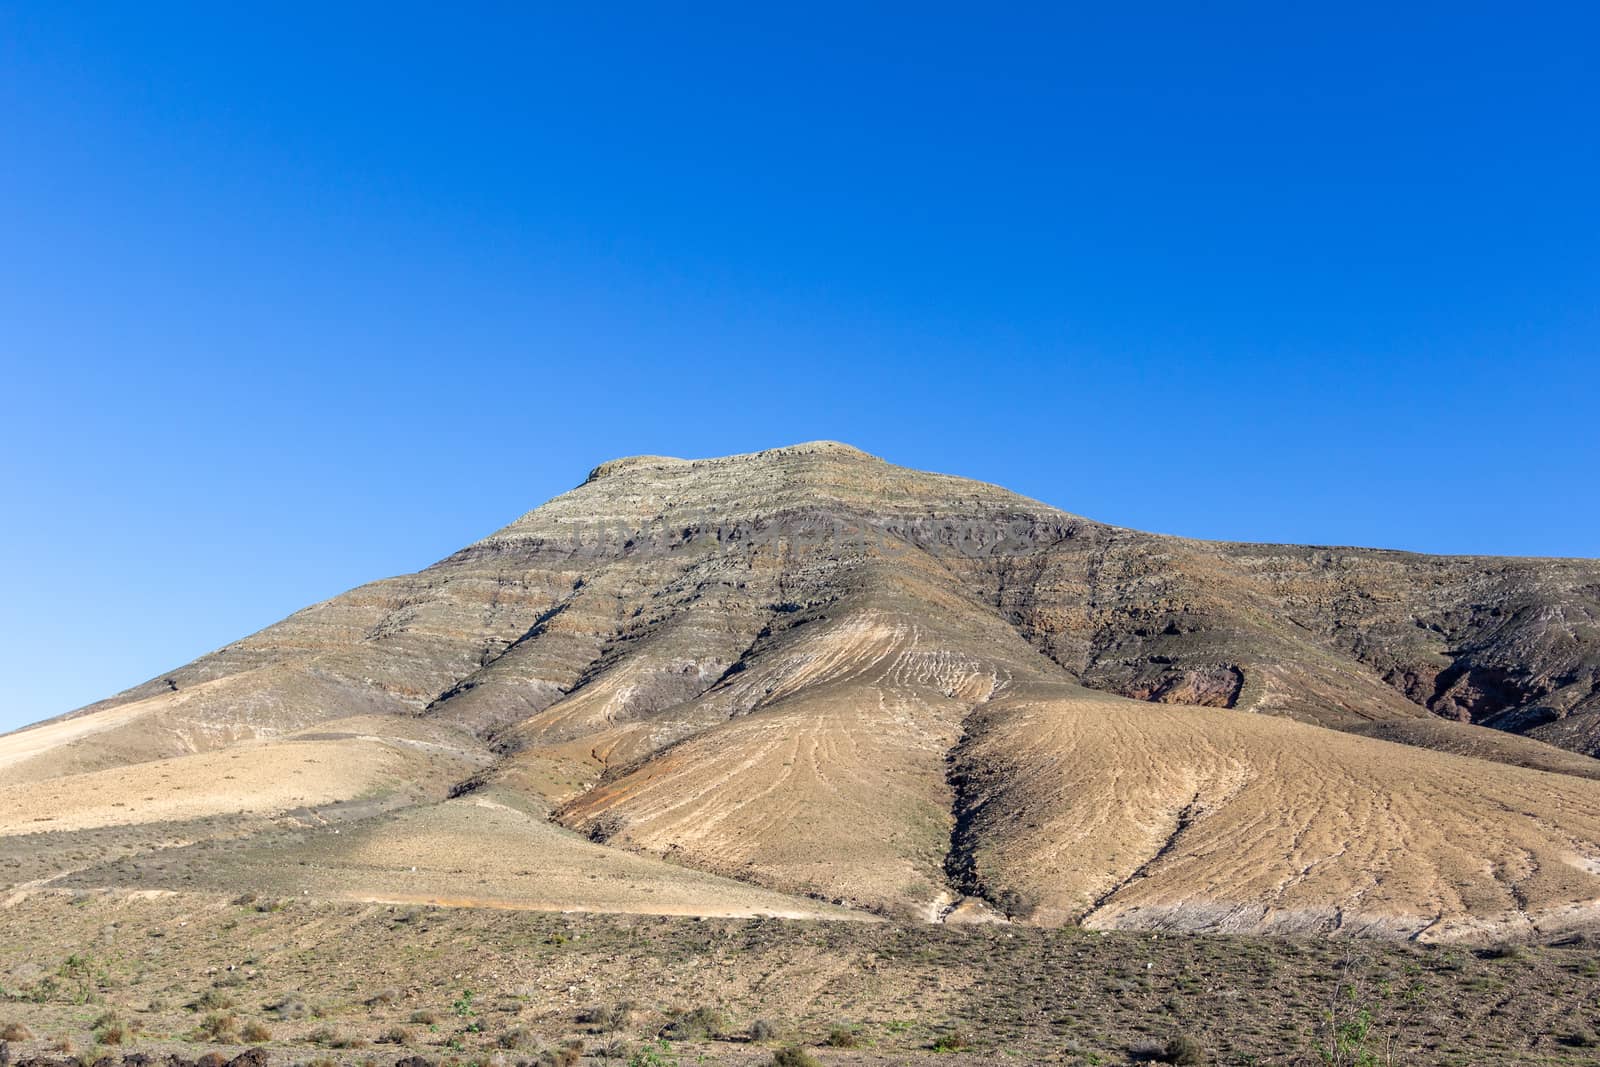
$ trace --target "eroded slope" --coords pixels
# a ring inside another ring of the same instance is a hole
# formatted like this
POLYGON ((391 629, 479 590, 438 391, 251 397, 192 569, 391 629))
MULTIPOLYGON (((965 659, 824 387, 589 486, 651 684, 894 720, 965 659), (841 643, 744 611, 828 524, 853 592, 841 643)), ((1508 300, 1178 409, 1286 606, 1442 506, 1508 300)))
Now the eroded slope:
MULTIPOLYGON (((1594 880, 1600 703, 1600 564, 1579 560, 1484 560, 1364 550, 1205 543, 1104 526, 985 484, 897 468, 846 446, 825 442, 705 461, 642 456, 601 465, 585 483, 426 570, 361 586, 96 706, 0 739, 0 834, 117 832, 122 885, 155 874, 138 858, 172 850, 170 826, 261 839, 240 877, 265 879, 285 811, 392 797, 360 818, 364 853, 305 856, 310 892, 400 894, 400 867, 430 899, 477 898, 638 911, 654 900, 718 915, 796 908, 795 895, 881 914, 1216 929, 1308 929, 1458 937, 1592 922, 1594 880), (610 896, 575 873, 591 862, 641 881, 610 896)), ((186 860, 188 881, 206 883, 204 863, 186 860)))
POLYGON ((1077 922, 1093 926, 1288 932, 1323 931, 1429 938, 1555 930, 1594 923, 1600 900, 1600 783, 1401 746, 1276 718, 1209 708, 1154 706, 1081 690, 1044 685, 1002 695, 975 714, 955 762, 963 798, 960 844, 973 880, 990 897, 1041 923, 1077 922))

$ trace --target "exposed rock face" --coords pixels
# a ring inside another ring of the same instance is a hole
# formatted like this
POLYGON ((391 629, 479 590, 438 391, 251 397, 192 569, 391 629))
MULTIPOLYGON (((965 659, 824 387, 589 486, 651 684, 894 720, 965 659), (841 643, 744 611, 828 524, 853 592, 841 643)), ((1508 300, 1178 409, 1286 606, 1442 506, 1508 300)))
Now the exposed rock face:
POLYGON ((1562 856, 1600 857, 1600 806, 1585 754, 1600 752, 1600 562, 1434 557, 1372 549, 1224 544, 1163 537, 1090 522, 996 487, 892 466, 847 446, 825 442, 697 462, 637 456, 600 465, 576 488, 417 574, 372 582, 73 715, 0 739, 0 764, 11 783, 53 779, 234 746, 352 717, 419 720, 479 739, 491 762, 455 794, 514 793, 597 841, 851 907, 930 917, 1036 913, 1042 920, 1308 929, 1364 923, 1375 933, 1503 920, 1533 907, 1580 909, 1593 877, 1548 873, 1562 856), (1335 812, 1312 816, 1316 794, 1382 821, 1395 839, 1433 843, 1390 872, 1390 891, 1357 894, 1359 856, 1332 858, 1338 842, 1363 830, 1335 812), (1263 858, 1260 870, 1230 882, 1186 845, 1228 826, 1263 858), (1134 811, 1136 826, 1076 827, 1057 804, 1092 797, 1134 811), (1112 794, 1085 792, 1086 752, 1109 767, 1126 756, 1104 746, 1174 746, 1118 766, 1112 794), (1567 791, 1561 819, 1511 827, 1503 810, 1545 790, 1567 791), (1271 784, 1321 744, 1343 771, 1293 790, 1271 784), (1451 850, 1468 828, 1481 854, 1501 857, 1488 876, 1451 850), (1263 715, 1436 748, 1425 754, 1384 742, 1260 720, 1263 715), (1042 860, 1068 841, 1096 856, 1093 871, 1042 860), (1429 796, 1454 805, 1447 830, 1421 821, 1429 796), (1451 720, 1528 735, 1497 745, 1451 720), (1126 841, 1172 837, 1175 845, 1143 858, 1126 841), (1325 843, 1327 855, 1272 851, 1290 839, 1325 843), (1299 805, 1267 826, 1257 811, 1263 804, 1299 805), (1490 767, 1475 795, 1451 783, 1490 767), (1518 857, 1540 857, 1547 874, 1518 873, 1518 857), (1319 873, 1276 872, 1287 854, 1319 873), (1407 812, 1384 814, 1383 797, 1406 796, 1407 812), (1227 735, 1239 752, 1212 751, 1206 738, 1227 735), (1184 895, 1186 878, 1203 880, 1210 896, 1184 895), (1063 767, 1081 771, 1036 794, 1063 767), (1053 871, 1050 888, 1026 872, 1053 871))
POLYGON ((1380 550, 1211 543, 1145 534, 1090 522, 987 485, 893 467, 847 446, 823 442, 711 461, 636 456, 599 465, 583 485, 425 571, 363 586, 76 715, 138 705, 138 717, 159 716, 169 733, 145 753, 114 751, 121 736, 99 732, 76 755, 82 764, 175 754, 356 713, 429 712, 498 734, 604 676, 614 685, 604 715, 625 720, 689 698, 735 666, 758 633, 797 607, 826 603, 846 593, 870 564, 937 566, 965 596, 988 606, 1083 683, 1140 699, 1267 711, 1334 725, 1422 713, 1545 735, 1586 752, 1600 706, 1600 564, 1595 561, 1434 557, 1380 550))

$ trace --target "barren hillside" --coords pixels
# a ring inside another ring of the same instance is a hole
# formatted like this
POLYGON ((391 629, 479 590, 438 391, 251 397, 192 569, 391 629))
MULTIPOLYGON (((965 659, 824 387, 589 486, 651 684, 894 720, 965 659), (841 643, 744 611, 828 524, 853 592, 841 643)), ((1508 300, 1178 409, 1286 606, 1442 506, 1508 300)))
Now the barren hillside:
POLYGON ((1085 520, 990 485, 899 468, 843 445, 822 442, 706 461, 637 457, 601 465, 583 484, 422 572, 364 585, 80 712, 1 737, 0 883, 145 888, 222 890, 254 882, 315 897, 713 915, 798 915, 1444 938, 1524 936, 1600 923, 1600 562, 1437 557, 1377 550, 1211 543, 1141 533, 1085 520))

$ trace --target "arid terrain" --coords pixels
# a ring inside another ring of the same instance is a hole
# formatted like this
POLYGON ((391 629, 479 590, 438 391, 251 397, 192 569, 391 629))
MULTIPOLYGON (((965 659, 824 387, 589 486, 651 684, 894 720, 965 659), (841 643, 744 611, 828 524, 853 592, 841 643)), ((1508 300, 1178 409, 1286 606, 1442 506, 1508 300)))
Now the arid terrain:
POLYGON ((0 1026, 11 1016, 30 1055, 60 1036, 82 1046, 109 1011, 154 1049, 192 1048, 216 1014, 272 1035, 213 1045, 267 1044, 279 1060, 532 1057, 582 1040, 585 1058, 660 1056, 755 1065, 795 1042, 827 1062, 891 1063, 944 1054, 955 1062, 1596 1063, 1600 951, 1600 561, 1426 556, 1381 550, 1203 542, 1109 527, 981 483, 898 468, 844 445, 821 442, 716 460, 637 457, 602 464, 583 484, 427 569, 356 588, 105 701, 0 738, 0 1026), (1389 1059, 1340 1058, 1341 1027, 1367 1019, 1359 1044, 1389 1059))

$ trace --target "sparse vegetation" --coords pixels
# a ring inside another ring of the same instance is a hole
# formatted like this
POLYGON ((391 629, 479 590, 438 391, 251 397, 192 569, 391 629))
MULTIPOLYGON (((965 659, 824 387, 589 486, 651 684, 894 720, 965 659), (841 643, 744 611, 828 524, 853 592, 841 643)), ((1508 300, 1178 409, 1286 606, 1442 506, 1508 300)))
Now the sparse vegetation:
POLYGON ((199 1039, 225 1044, 237 1044, 240 1040, 239 1019, 231 1012, 212 1012, 204 1017, 195 1030, 195 1036, 199 1039))
POLYGON ((1166 1044, 1161 1052, 1163 1062, 1181 1067, 1199 1067, 1206 1063, 1206 1050, 1198 1040, 1188 1034, 1179 1034, 1173 1036, 1166 1044))
MULTIPOLYGON (((1370 962, 1365 951, 1347 947, 1339 963, 1334 984, 1322 1016, 1319 1038, 1314 1047, 1314 1052, 1326 1067, 1375 1067, 1392 1058, 1392 1040, 1380 1037, 1375 1028, 1368 977, 1370 962)), ((1462 961, 1453 961, 1457 967, 1465 967, 1462 961)), ((1473 977, 1468 983, 1481 980, 1473 977)))
POLYGON ((801 1046, 789 1046, 775 1051, 771 1063, 772 1067, 822 1067, 821 1063, 801 1046))
POLYGON ((9 1042, 21 1042, 33 1040, 33 1033, 25 1024, 15 1021, 10 1021, 0 1026, 0 1039, 9 1042))
POLYGON ((260 1021, 253 1020, 246 1023, 241 1030, 241 1034, 245 1042, 253 1044, 265 1043, 271 1041, 272 1037, 270 1029, 260 1021))
POLYGON ((201 994, 198 998, 189 1004, 189 1009, 196 1012, 205 1011, 222 1011, 231 1009, 236 1006, 234 1000, 229 996, 216 989, 210 989, 201 994))
POLYGON ((1330 1065, 1435 1063, 1438 1048, 1460 1049, 1460 1063, 1496 1063, 1509 1042, 1525 1042, 1542 1067, 1574 1067, 1592 1060, 1597 1046, 1586 1045, 1599 1017, 1570 1005, 1600 1003, 1600 942, 1529 948, 1516 963, 1486 956, 1479 947, 1289 939, 1215 938, 1007 926, 915 926, 448 912, 429 915, 435 932, 423 938, 407 926, 398 952, 389 915, 341 905, 308 905, 301 916, 265 919, 219 937, 227 910, 199 911, 189 899, 74 905, 38 898, 0 913, 7 933, 88 945, 112 920, 131 926, 136 954, 95 953, 111 984, 102 1006, 82 1008, 54 966, 30 971, 13 938, 0 940, 0 975, 9 979, 0 1014, 37 1033, 70 1035, 86 1048, 91 1031, 119 1019, 126 1028, 122 1048, 152 1039, 204 1042, 185 1056, 223 1045, 272 1043, 276 1062, 309 1061, 308 1035, 346 1067, 371 1059, 380 1067, 411 1054, 464 1067, 561 1067, 573 1032, 593 1034, 581 1062, 622 1067, 635 1056, 760 1064, 805 1040, 816 1059, 884 1063, 1183 1062, 1172 1037, 1187 1034, 1204 1046, 1200 1063, 1243 1067, 1250 1062, 1325 1063, 1324 1051, 1338 1039, 1330 1065), (634 1010, 598 996, 593 1007, 558 1018, 536 1007, 537 988, 560 990, 581 982, 602 994, 639 996, 634 1010), (280 953, 314 906, 317 920, 339 931, 309 969, 280 953), (251 972, 245 985, 221 991, 246 1008, 186 1012, 210 986, 193 986, 196 973, 227 974, 251 972), (236 1015, 239 1038, 225 1041, 199 1031, 210 1015, 236 1015), (704 991, 675 1013, 661 1014, 658 998, 669 989, 704 991), (61 995, 41 1005, 30 1000, 33 982, 56 976, 61 995), (158 924, 168 930, 157 957, 145 957, 144 927, 158 924), (538 952, 538 987, 506 964, 538 952), (323 990, 318 1021, 295 989, 323 990), (673 1023, 672 1036, 707 1029, 690 1044, 656 1041, 673 1023), (853 1032, 871 1056, 834 1046, 853 1032), (546 942, 557 931, 567 935, 557 960, 546 942), (453 1007, 467 987, 475 991, 462 1016, 453 1007), (832 976, 820 987, 810 983, 814 967, 832 976))
POLYGON ((857 1048, 861 1043, 860 1035, 853 1029, 843 1026, 836 1026, 830 1029, 825 1042, 829 1047, 840 1048, 857 1048))
POLYGON ((112 1046, 123 1044, 134 1032, 132 1027, 117 1012, 104 1012, 93 1021, 91 1028, 95 1040, 98 1044, 112 1046))
POLYGON ((78 1004, 90 1003, 94 999, 98 987, 104 983, 104 972, 98 971, 92 958, 86 955, 70 954, 62 964, 58 973, 60 978, 68 985, 72 1002, 78 1004))
POLYGON ((1493 960, 1519 960, 1525 956, 1525 949, 1520 945, 1513 943, 1501 943, 1481 950, 1479 954, 1481 958, 1493 960))
POLYGON ((665 1040, 660 1040, 655 1043, 642 1046, 629 1058, 628 1067, 678 1067, 678 1059, 672 1051, 670 1044, 665 1040))
POLYGON ((670 1040, 679 1041, 703 1039, 718 1034, 723 1026, 722 1013, 714 1008, 703 1006, 675 1014, 663 1031, 663 1036, 670 1040))
POLYGON ((579 1013, 577 1019, 579 1023, 591 1026, 601 1032, 612 1033, 620 1031, 627 1027, 632 1013, 632 1004, 626 1001, 620 1001, 613 1004, 592 1006, 579 1013))
POLYGON ((387 1029, 376 1039, 379 1044, 409 1045, 413 1041, 412 1031, 400 1026, 394 1026, 387 1029))
POLYGON ((286 997, 269 1005, 265 1010, 280 1020, 290 1021, 304 1018, 310 1013, 304 1001, 296 997, 286 997))
POLYGON ((555 1049, 547 1049, 540 1054, 536 1062, 538 1067, 574 1067, 581 1062, 583 1050, 583 1042, 568 1042, 555 1049))
POLYGON ((496 1044, 499 1048, 511 1051, 525 1051, 536 1047, 538 1043, 536 1036, 525 1027, 517 1026, 509 1029, 500 1034, 496 1040, 496 1044))

